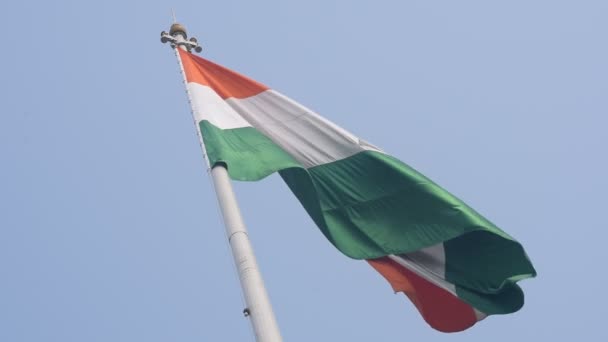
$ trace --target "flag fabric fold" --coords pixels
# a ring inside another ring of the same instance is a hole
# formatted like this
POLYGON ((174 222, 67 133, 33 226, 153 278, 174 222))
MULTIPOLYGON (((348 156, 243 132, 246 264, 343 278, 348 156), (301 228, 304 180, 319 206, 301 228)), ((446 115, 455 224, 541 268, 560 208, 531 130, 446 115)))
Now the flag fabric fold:
POLYGON ((489 315, 516 312, 523 304, 523 294, 516 281, 537 275, 523 248, 518 242, 457 198, 409 166, 282 94, 242 75, 202 58, 178 49, 184 69, 195 118, 211 165, 225 164, 231 179, 255 182, 277 171, 324 235, 342 253, 352 258, 365 260, 389 282, 395 291, 405 293, 432 327, 445 332, 462 331, 489 315))

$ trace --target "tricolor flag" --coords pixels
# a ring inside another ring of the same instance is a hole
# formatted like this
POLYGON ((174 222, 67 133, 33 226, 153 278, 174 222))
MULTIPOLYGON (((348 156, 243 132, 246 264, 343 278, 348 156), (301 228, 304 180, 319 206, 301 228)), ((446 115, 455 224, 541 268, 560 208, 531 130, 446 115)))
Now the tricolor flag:
POLYGON ((196 121, 204 142, 210 165, 225 164, 231 179, 246 181, 258 180, 278 171, 284 180, 326 238, 342 253, 354 259, 364 259, 386 279, 395 291, 405 292, 431 327, 441 331, 452 332, 464 330, 489 315, 512 313, 523 307, 524 295, 516 281, 537 275, 522 246, 511 237, 464 203, 409 166, 273 89, 205 59, 177 49, 182 61, 196 121))

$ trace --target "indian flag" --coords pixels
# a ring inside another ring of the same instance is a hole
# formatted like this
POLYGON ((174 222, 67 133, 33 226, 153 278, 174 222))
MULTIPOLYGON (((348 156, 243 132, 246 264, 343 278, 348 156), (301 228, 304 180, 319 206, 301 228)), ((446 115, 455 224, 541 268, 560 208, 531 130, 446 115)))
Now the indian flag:
POLYGON ((275 90, 212 62, 178 49, 185 73, 196 120, 211 166, 224 164, 233 180, 254 181, 278 172, 323 234, 341 252, 351 258, 365 260, 385 278, 396 292, 404 292, 417 308, 428 324, 439 331, 452 332, 464 330, 489 315, 513 313, 523 307, 524 294, 516 282, 524 278, 533 277, 536 273, 522 246, 518 242, 457 198, 409 166, 275 90))

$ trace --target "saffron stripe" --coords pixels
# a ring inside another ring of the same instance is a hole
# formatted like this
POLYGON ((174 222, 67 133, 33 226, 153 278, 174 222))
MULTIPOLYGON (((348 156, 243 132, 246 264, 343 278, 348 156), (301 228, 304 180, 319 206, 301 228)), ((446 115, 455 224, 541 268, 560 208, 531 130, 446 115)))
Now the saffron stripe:
POLYGON ((177 49, 181 59, 186 76, 187 82, 193 82, 211 87, 222 99, 233 98, 244 98, 256 95, 268 89, 265 85, 208 60, 181 50, 177 49))
POLYGON ((473 308, 468 304, 461 300, 449 291, 437 286, 415 272, 405 267, 388 257, 377 259, 367 260, 369 264, 381 274, 391 285, 396 292, 404 292, 414 304, 427 323, 434 328, 443 332, 456 332, 464 330, 475 324, 478 320, 473 308))

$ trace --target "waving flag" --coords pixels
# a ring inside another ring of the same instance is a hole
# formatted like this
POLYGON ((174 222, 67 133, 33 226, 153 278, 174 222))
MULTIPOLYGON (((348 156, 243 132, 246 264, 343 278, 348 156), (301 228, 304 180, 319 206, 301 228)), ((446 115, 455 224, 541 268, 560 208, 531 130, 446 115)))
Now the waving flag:
POLYGON ((278 171, 325 237, 340 251, 351 258, 367 260, 391 285, 395 291, 404 292, 431 326, 443 332, 462 331, 488 315, 512 313, 523 307, 524 295, 516 282, 524 278, 533 277, 536 273, 522 246, 507 234, 455 197, 409 166, 280 93, 235 72, 207 60, 178 49, 183 65, 196 120, 202 136, 211 165, 225 164, 231 179, 254 182, 278 171))

